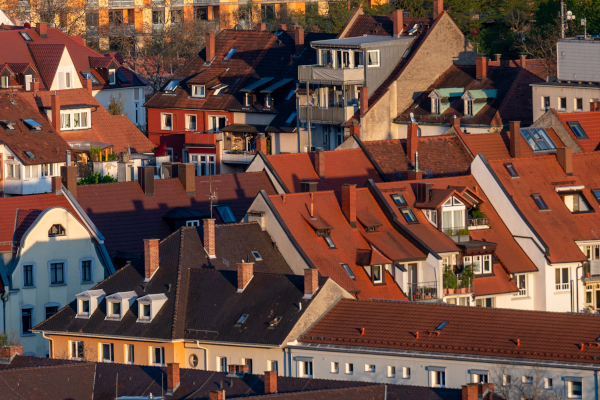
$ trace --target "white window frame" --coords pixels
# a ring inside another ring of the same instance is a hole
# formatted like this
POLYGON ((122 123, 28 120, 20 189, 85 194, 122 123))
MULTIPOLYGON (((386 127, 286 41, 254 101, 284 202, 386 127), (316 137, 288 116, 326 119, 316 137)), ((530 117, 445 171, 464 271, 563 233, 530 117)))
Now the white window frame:
POLYGON ((83 361, 85 358, 85 344, 83 341, 79 340, 69 340, 69 359, 74 360, 79 360, 83 361), (79 354, 78 349, 78 343, 82 343, 82 348, 83 354, 79 354), (74 343, 76 345, 75 349, 77 350, 77 354, 75 356, 73 353, 73 347, 74 343))
POLYGON ((56 75, 57 77, 57 86, 58 90, 69 89, 73 88, 74 71, 73 67, 69 66, 65 66, 63 67, 58 67, 56 75))
POLYGON ((187 220, 185 226, 188 227, 199 227, 200 225, 200 220, 187 220))
POLYGON ((116 84, 117 74, 117 70, 115 69, 109 69, 108 71, 109 85, 114 85, 116 84))
POLYGON ((125 344, 125 349, 124 353, 125 359, 125 364, 135 365, 135 348, 134 344, 125 344))
POLYGON ((173 131, 173 114, 171 113, 161 113, 161 130, 166 131, 173 131), (166 122, 166 117, 169 116, 170 116, 170 125, 167 125, 166 122))
POLYGON ((409 367, 403 367, 402 370, 402 378, 405 379, 410 379, 411 377, 411 368, 409 367))
POLYGON ((6 170, 6 176, 4 176, 8 179, 19 180, 21 179, 21 171, 20 164, 16 163, 11 163, 7 162, 6 164, 5 162, 6 170))
POLYGON ((485 370, 471 370, 470 372, 469 370, 471 377, 471 383, 482 383, 484 384, 489 382, 489 371, 485 370))
POLYGON ((50 163, 46 164, 42 164, 41 167, 41 176, 44 177, 51 177, 55 175, 55 170, 54 165, 53 163, 50 163))
POLYGON ((185 114, 185 122, 186 130, 189 131, 197 131, 198 126, 197 124, 198 118, 196 114, 185 114), (190 117, 192 117, 195 119, 194 124, 195 126, 192 130, 191 126, 191 122, 190 124, 192 118, 190 117))
POLYGON ((39 166, 37 165, 27 165, 25 166, 24 167, 24 178, 26 179, 39 178, 39 166))
POLYGON ((192 97, 197 98, 205 98, 206 96, 206 90, 205 85, 193 85, 192 88, 192 97))
POLYGON ((574 101, 574 111, 583 111, 583 100, 584 99, 575 97, 573 101, 574 101), (577 101, 580 100, 581 102, 581 107, 578 107, 577 105, 577 101))
POLYGON ((217 372, 223 372, 227 373, 228 366, 227 361, 227 357, 221 357, 217 356, 216 359, 217 372))
POLYGON ((278 372, 278 361, 274 360, 268 360, 267 365, 267 371, 274 372, 278 372))
POLYGON ((431 100, 431 114, 440 114, 441 108, 441 99, 437 97, 432 97, 431 100))
POLYGON ((60 111, 60 116, 61 120, 60 123, 61 127, 61 131, 91 129, 91 110, 87 109, 81 109, 79 110, 60 111), (76 120, 76 113, 79 117, 79 126, 75 126, 76 120), (85 126, 82 122, 82 115, 85 115, 85 126), (68 121, 68 126, 64 123, 68 121))
POLYGON ((346 363, 345 366, 345 373, 348 375, 353 375, 354 371, 353 363, 346 363))
POLYGON ((118 300, 116 301, 107 300, 107 313, 106 311, 107 318, 117 319, 121 320, 123 311, 123 306, 122 302, 118 300), (114 303, 119 305, 119 313, 117 314, 113 312, 114 307, 114 303))
POLYGON ((10 85, 10 77, 6 75, 7 76, 1 76, 1 82, 0 87, 4 88, 8 88, 10 85))
POLYGON ((220 118, 224 118, 225 120, 223 127, 227 126, 228 119, 226 116, 220 115, 209 115, 208 117, 209 127, 208 125, 209 131, 218 132, 220 132, 221 127, 217 128, 215 128, 215 122, 218 122, 220 118))
POLYGON ((108 363, 114 363, 114 344, 112 343, 99 343, 99 362, 108 363), (110 358, 105 360, 104 356, 104 346, 108 346, 110 351, 110 358))
POLYGON ((570 291, 570 270, 567 266, 562 268, 555 268, 555 291, 570 291), (563 271, 567 269, 567 282, 563 282, 563 271), (556 275, 557 271, 559 274, 559 282, 556 282, 556 275))
POLYGON ((544 389, 550 390, 553 389, 553 379, 551 378, 546 378, 548 377, 544 378, 544 389))
POLYGON ((31 74, 27 74, 26 76, 25 74, 25 89, 27 92, 31 91, 31 85, 33 81, 33 77, 31 74))
POLYGON ((527 297, 528 293, 528 281, 527 274, 515 274, 514 276, 514 280, 517 285, 519 289, 519 292, 515 293, 514 296, 521 297, 527 297), (524 278, 524 288, 520 288, 519 285, 520 277, 523 276, 524 278))
POLYGON ((333 361, 331 363, 331 373, 334 374, 339 374, 339 362, 333 361))
POLYGON ((381 63, 380 56, 380 50, 370 50, 368 51, 367 52, 367 62, 368 68, 376 67, 380 67, 381 63), (371 64, 370 60, 369 53, 376 53, 377 55, 377 63, 371 64))
POLYGON ((150 346, 150 356, 149 358, 151 367, 152 366, 164 366, 165 364, 165 348, 160 346, 150 346), (155 361, 155 351, 156 349, 160 349, 160 354, 161 358, 160 363, 155 361))
POLYGON ((395 378, 396 376, 396 367, 394 366, 388 366, 387 371, 387 377, 390 378, 395 378))
POLYGON ((572 399, 579 399, 583 398, 583 380, 582 378, 570 377, 566 377, 564 378, 565 382, 565 393, 567 398, 572 399), (581 386, 581 395, 577 395, 573 394, 573 382, 578 382, 581 386))
POLYGON ((445 373, 447 368, 441 367, 429 367, 427 368, 429 375, 429 387, 442 388, 446 388, 446 377, 445 373))
POLYGON ((384 282, 384 278, 383 275, 385 270, 382 264, 372 265, 373 283, 376 284, 381 284, 384 282), (375 269, 378 268, 379 268, 380 272, 379 275, 379 279, 376 280, 375 277, 375 269))
POLYGON ((91 299, 89 298, 80 298, 79 300, 78 298, 77 316, 80 317, 89 317, 91 313, 91 299), (83 306, 84 302, 88 302, 88 311, 84 312, 83 310, 83 306))
POLYGON ((493 264, 492 256, 491 254, 487 254, 482 256, 481 268, 482 274, 491 273, 493 272, 493 267, 492 262, 493 264), (487 263, 488 267, 486 270, 486 261, 488 264, 487 263))
POLYGON ((365 372, 370 373, 375 373, 376 371, 376 365, 374 364, 365 364, 365 372))
POLYGON ((303 378, 313 378, 313 361, 311 360, 298 360, 297 363, 297 368, 298 374, 297 372, 298 377, 303 378))

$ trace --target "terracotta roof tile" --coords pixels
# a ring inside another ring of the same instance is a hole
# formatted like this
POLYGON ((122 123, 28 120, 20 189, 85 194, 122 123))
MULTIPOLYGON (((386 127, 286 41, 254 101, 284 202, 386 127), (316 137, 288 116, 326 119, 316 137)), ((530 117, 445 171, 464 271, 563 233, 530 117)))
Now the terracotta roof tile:
POLYGON ((518 288, 515 282, 507 272, 503 268, 500 264, 493 263, 493 275, 475 276, 473 280, 473 294, 476 296, 485 296, 509 293, 518 292, 518 288))
POLYGON ((48 90, 51 86, 53 81, 62 56, 65 49, 65 44, 54 44, 28 43, 29 49, 37 67, 44 84, 48 90))
POLYGON ((556 115, 566 130, 584 152, 600 151, 600 111, 588 112, 564 113, 557 113, 554 109, 553 111, 556 115), (567 124, 572 121, 579 122, 589 139, 580 139, 575 136, 572 130, 567 124))

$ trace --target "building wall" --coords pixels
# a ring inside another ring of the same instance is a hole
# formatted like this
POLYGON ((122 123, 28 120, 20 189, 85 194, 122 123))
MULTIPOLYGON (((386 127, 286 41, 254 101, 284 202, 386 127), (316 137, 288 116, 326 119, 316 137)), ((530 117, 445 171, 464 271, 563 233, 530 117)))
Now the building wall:
MULTIPOLYGON (((58 67, 72 67, 72 71, 71 71, 73 75, 72 80, 72 89, 82 88, 83 87, 80 80, 78 70, 77 72, 75 68, 73 62, 69 53, 66 47, 65 47, 59 63, 58 67)), ((58 79, 58 73, 56 73, 50 88, 50 90, 59 90, 58 79)))
POLYGON ((550 97, 550 107, 560 112, 576 112, 581 110, 575 110, 575 98, 581 98, 583 103, 583 112, 590 111, 590 100, 600 98, 600 89, 596 87, 572 86, 547 85, 543 84, 532 85, 533 113, 533 120, 537 121, 547 110, 543 107, 542 98, 546 96, 550 97), (561 110, 559 106, 559 97, 567 97, 567 110, 561 110))
MULTIPOLYGON (((25 178, 25 173, 24 166, 12 150, 4 144, 0 144, 0 161, 3 165, 0 168, 0 182, 3 182, 3 196, 16 195, 22 195, 46 193, 51 192, 52 188, 51 180, 51 176, 42 178, 41 173, 42 167, 40 164, 31 166, 37 171, 37 178, 33 177, 25 178), (20 179, 6 177, 8 173, 6 166, 9 163, 14 163, 19 165, 20 171, 20 179)), ((54 176, 60 176, 60 166, 66 163, 53 163, 54 176)))
MULTIPOLYGON (((246 172, 258 172, 265 171, 278 194, 284 194, 285 192, 282 186, 278 183, 270 169, 267 168, 261 157, 255 157, 252 162, 247 168, 246 172)), ((268 208, 260 197, 257 197, 254 202, 252 206, 256 205, 256 210, 251 207, 248 211, 263 211, 267 212, 268 208)))
POLYGON ((90 289, 105 278, 104 268, 98 256, 90 232, 65 208, 55 207, 44 212, 29 229, 21 240, 21 246, 13 262, 14 270, 11 275, 12 285, 6 309, 6 331, 20 339, 24 351, 43 357, 48 349, 47 344, 40 334, 21 334, 21 308, 26 305, 35 307, 33 326, 45 320, 45 306, 50 303, 55 303, 60 309, 70 303, 77 293, 90 289), (65 263, 65 285, 50 286, 49 261, 60 260, 65 263), (83 259, 92 260, 93 283, 81 283, 80 264, 83 259), (29 264, 34 264, 34 288, 23 288, 22 266, 29 264), (66 236, 49 237, 48 232, 53 224, 61 224, 65 229, 66 236))
POLYGON ((121 100, 123 101, 124 111, 123 113, 130 121, 143 130, 146 128, 146 111, 143 105, 145 100, 144 97, 144 87, 133 87, 131 88, 107 89, 93 91, 94 98, 107 110, 110 103, 110 97, 117 98, 121 95, 121 100), (138 100, 135 99, 135 91, 138 91, 138 100), (136 117, 136 108, 137 110, 137 120, 136 117))

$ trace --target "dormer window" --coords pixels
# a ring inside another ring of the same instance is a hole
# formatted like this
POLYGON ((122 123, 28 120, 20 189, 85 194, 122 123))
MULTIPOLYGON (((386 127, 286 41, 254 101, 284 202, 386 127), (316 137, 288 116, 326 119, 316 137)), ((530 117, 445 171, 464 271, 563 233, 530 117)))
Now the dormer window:
POLYGON ((593 211, 585 198, 582 193, 577 191, 578 192, 558 192, 561 198, 571 213, 581 213, 593 211))
POLYGON ((194 97, 201 98, 205 98, 205 85, 193 85, 192 88, 192 96, 194 97))
POLYGON ((271 96, 270 94, 266 94, 265 97, 265 107, 267 108, 271 108, 272 106, 272 101, 271 96))
POLYGON ((53 225, 52 225, 48 232, 48 236, 50 237, 59 236, 65 236, 66 234, 66 232, 63 226, 59 224, 55 224, 53 225))
POLYGON ((97 290, 91 290, 80 293, 76 295, 77 301, 77 318, 89 318, 95 311, 99 304, 105 296, 105 290, 99 289, 97 290))
POLYGON ((80 313, 78 314, 87 316, 89 315, 90 305, 89 306, 90 301, 88 300, 81 300, 81 306, 80 313))
POLYGON ((116 69, 109 69, 108 73, 109 83, 111 85, 115 85, 116 83, 116 75, 117 77, 116 69))
POLYGON ((442 230, 450 235, 456 235, 458 231, 466 228, 465 212, 466 210, 464 203, 454 196, 452 196, 445 201, 441 208, 442 212, 442 230))
POLYGON ((465 115, 466 116, 473 116, 473 100, 469 99, 468 99, 464 101, 465 115))
POLYGON ((124 315, 129 311, 129 309, 135 300, 137 295, 133 290, 128 292, 121 292, 110 295, 106 297, 107 302, 106 303, 107 310, 106 315, 106 319, 121 320, 124 315))
POLYGON ((0 86, 3 88, 8 88, 10 85, 10 77, 8 76, 1 76, 0 86))
POLYGON ((372 268, 372 279, 374 284, 382 284, 383 282, 383 266, 381 265, 373 265, 372 268))
POLYGON ((138 318, 137 322, 144 322, 148 323, 153 321, 154 317, 157 315, 161 308, 167 300, 167 296, 161 292, 160 294, 151 294, 141 297, 137 299, 139 307, 138 312, 138 318))
POLYGON ((441 99, 439 98, 431 98, 431 110, 432 108, 431 114, 438 115, 441 113, 441 99))
POLYGON ((373 50, 367 52, 368 67, 379 67, 380 65, 380 59, 379 54, 380 56, 379 50, 373 50))
POLYGON ((113 317, 120 318, 121 316, 121 306, 120 302, 111 302, 110 305, 109 317, 113 317))
POLYGON ((431 224, 436 227, 438 226, 437 215, 437 210, 431 210, 425 209, 424 208, 423 213, 431 224))
POLYGON ((90 116, 90 110, 78 110, 76 111, 61 111, 60 118, 61 116, 61 130, 73 130, 86 129, 90 128, 91 119, 90 116))

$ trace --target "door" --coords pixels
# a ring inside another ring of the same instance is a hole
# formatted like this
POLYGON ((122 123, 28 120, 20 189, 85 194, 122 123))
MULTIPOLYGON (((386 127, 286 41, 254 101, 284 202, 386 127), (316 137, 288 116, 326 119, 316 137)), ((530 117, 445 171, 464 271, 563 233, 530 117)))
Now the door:
POLYGON ((409 299, 414 300, 415 293, 417 292, 418 275, 417 274, 417 264, 409 264, 408 267, 408 271, 409 277, 408 281, 409 291, 409 299))

